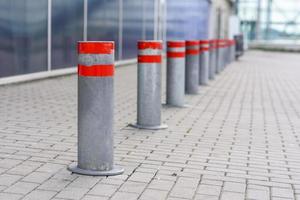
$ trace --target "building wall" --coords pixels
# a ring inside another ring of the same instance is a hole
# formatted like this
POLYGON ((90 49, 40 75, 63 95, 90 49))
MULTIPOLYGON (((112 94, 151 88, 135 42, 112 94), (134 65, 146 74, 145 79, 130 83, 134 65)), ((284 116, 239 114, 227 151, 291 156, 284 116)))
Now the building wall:
MULTIPOLYGON (((77 61, 76 45, 78 41, 86 39, 89 40, 106 40, 115 41, 116 47, 116 59, 126 59, 135 58, 136 54, 136 41, 143 39, 179 39, 183 40, 188 39, 203 39, 209 36, 209 22, 211 2, 208 0, 100 0, 0 0, 0 77, 4 77, 58 69, 75 66, 77 61)), ((222 7, 223 11, 228 9, 227 4, 223 2, 224 0, 215 0, 215 8, 222 7)))
POLYGON ((210 33, 212 38, 219 38, 217 37, 223 38, 227 38, 229 35, 229 29, 228 31, 229 23, 229 19, 231 15, 233 15, 233 6, 231 1, 229 0, 212 0, 212 7, 211 9, 213 14, 211 22, 213 28, 210 33))

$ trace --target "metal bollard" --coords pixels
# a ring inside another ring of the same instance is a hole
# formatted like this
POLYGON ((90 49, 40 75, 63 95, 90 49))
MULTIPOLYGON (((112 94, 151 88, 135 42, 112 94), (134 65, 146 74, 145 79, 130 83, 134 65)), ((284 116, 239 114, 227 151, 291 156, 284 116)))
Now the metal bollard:
POLYGON ((231 61, 229 60, 231 59, 230 54, 230 49, 231 45, 230 44, 230 40, 227 39, 226 42, 226 59, 225 57, 226 62, 226 66, 225 67, 230 64, 231 61))
POLYGON ((210 50, 209 54, 210 53, 209 57, 210 61, 208 62, 210 62, 209 67, 209 78, 210 80, 214 80, 215 79, 216 63, 216 40, 210 40, 210 50))
POLYGON ((195 40, 189 40, 191 41, 186 41, 186 52, 185 71, 185 90, 186 94, 198 94, 199 82, 199 41, 195 40))
POLYGON ((202 85, 206 85, 208 84, 209 76, 209 40, 200 40, 200 52, 201 50, 200 57, 200 61, 199 78, 199 84, 202 85))
POLYGON ((218 74, 222 71, 223 61, 223 54, 222 50, 223 50, 222 44, 224 44, 221 42, 224 42, 220 39, 218 39, 216 43, 217 59, 216 75, 217 74, 218 74))
POLYGON ((78 60, 78 164, 73 164, 67 168, 72 172, 79 174, 97 176, 105 176, 118 175, 123 173, 123 169, 114 165, 113 156, 113 123, 114 73, 114 42, 87 42, 78 42, 78 51, 79 55, 78 60))
POLYGON ((229 57, 231 57, 230 61, 233 62, 234 62, 235 58, 235 40, 231 40, 230 52, 231 56, 229 57))
POLYGON ((224 40, 221 40, 219 45, 220 53, 220 67, 219 71, 222 72, 224 69, 226 65, 226 40, 222 39, 224 40))
POLYGON ((131 124, 133 127, 141 129, 148 129, 153 130, 164 129, 168 126, 161 124, 161 81, 162 49, 162 41, 139 41, 138 44, 138 91, 137 108, 137 124, 131 124))
POLYGON ((168 41, 167 44, 167 82, 166 103, 168 105, 182 107, 184 106, 185 84, 185 41, 168 41))

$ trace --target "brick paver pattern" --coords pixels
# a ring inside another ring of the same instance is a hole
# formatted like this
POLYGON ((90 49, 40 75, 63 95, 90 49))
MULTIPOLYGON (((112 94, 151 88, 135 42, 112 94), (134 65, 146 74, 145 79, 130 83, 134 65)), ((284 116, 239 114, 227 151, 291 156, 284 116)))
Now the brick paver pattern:
POLYGON ((137 66, 128 66, 120 67, 116 70, 115 85, 115 163, 126 168, 123 175, 112 177, 91 177, 72 174, 65 168, 71 163, 77 160, 77 76, 75 75, 0 87, 0 200, 17 199, 69 199, 98 200, 107 199, 118 200, 151 199, 155 200, 164 199, 174 200, 185 199, 205 200, 274 199, 300 199, 300 64, 300 56, 296 54, 249 51, 241 60, 230 65, 207 86, 200 88, 200 94, 186 96, 186 102, 189 106, 185 108, 171 108, 163 107, 163 122, 169 125, 168 130, 150 131, 133 129, 126 125, 136 121, 136 73, 137 66))

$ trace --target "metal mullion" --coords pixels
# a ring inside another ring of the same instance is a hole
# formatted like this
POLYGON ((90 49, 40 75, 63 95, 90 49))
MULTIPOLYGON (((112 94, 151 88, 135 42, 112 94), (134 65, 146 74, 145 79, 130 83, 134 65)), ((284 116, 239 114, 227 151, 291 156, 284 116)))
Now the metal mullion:
POLYGON ((118 26, 119 24, 118 30, 119 28, 118 33, 118 59, 121 60, 122 60, 123 56, 122 53, 123 55, 123 48, 122 50, 123 46, 123 0, 119 0, 119 22, 118 26))
POLYGON ((88 0, 84 0, 83 11, 84 15, 83 24, 83 40, 86 41, 87 41, 87 31, 88 15, 88 0))
POLYGON ((47 18, 48 16, 47 23, 47 71, 51 71, 52 64, 51 61, 52 51, 51 53, 52 49, 52 0, 48 0, 48 14, 47 18))

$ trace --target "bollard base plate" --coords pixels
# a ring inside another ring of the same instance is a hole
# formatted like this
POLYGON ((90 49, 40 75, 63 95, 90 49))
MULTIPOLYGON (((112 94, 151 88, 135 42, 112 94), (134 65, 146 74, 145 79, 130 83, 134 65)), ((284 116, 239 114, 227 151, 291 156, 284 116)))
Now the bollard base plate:
POLYGON ((78 167, 77 163, 72 163, 67 169, 73 173, 84 175, 93 176, 113 176, 122 174, 124 171, 124 169, 118 166, 114 166, 112 170, 106 171, 100 171, 90 170, 82 169, 78 167))
POLYGON ((166 104, 162 104, 163 107, 170 108, 186 108, 189 106, 187 104, 181 105, 175 105, 164 103, 166 104))
POLYGON ((165 124, 162 124, 158 126, 148 126, 136 124, 130 124, 128 125, 134 128, 140 129, 155 130, 166 129, 169 127, 165 124))

